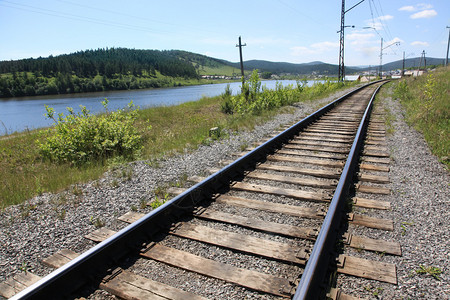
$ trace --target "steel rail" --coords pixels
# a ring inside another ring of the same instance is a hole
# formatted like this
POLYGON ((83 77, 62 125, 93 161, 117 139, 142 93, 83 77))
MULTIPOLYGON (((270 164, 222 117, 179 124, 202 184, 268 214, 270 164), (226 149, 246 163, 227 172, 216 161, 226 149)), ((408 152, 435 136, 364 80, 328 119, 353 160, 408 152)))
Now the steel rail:
POLYGON ((326 215, 311 253, 293 299, 295 300, 312 299, 317 299, 325 294, 319 289, 323 283, 335 245, 339 230, 339 226, 343 215, 350 185, 353 181, 354 172, 359 160, 359 155, 366 133, 370 115, 373 105, 374 98, 378 91, 384 83, 383 82, 374 92, 362 118, 348 157, 326 215))
POLYGON ((303 129, 350 96, 376 82, 372 82, 353 90, 313 113, 235 161, 231 164, 218 171, 152 211, 137 221, 129 225, 110 237, 85 252, 14 296, 10 299, 43 299, 58 298, 79 288, 89 280, 98 284, 108 273, 108 268, 115 266, 112 264, 128 253, 137 252, 146 244, 152 235, 157 232, 161 225, 170 222, 172 217, 188 211, 192 211, 195 205, 195 201, 200 195, 211 196, 238 174, 242 172, 244 167, 254 165, 257 159, 270 153, 297 134, 303 129))

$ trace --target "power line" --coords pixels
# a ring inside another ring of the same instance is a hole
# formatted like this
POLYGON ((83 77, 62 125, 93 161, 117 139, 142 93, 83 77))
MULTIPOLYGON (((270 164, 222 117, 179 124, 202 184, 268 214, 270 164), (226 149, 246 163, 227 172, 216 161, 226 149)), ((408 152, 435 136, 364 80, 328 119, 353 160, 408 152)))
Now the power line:
POLYGON ((0 2, 1 6, 7 7, 19 10, 27 11, 40 14, 52 16, 67 19, 69 19, 97 24, 116 27, 124 29, 128 29, 141 31, 155 33, 166 33, 169 31, 156 31, 146 27, 114 22, 98 19, 67 13, 46 9, 41 8, 29 5, 21 4, 14 3, 9 1, 0 2), (11 4, 15 5, 17 6, 11 6, 11 4))
POLYGON ((136 19, 139 19, 144 21, 148 21, 165 25, 180 27, 181 26, 184 28, 190 28, 199 31, 208 32, 217 34, 217 32, 206 30, 203 28, 195 27, 184 24, 183 25, 172 23, 147 18, 116 11, 110 10, 108 9, 95 7, 70 1, 64 0, 56 0, 56 1, 76 6, 87 8, 93 10, 110 13, 111 14, 119 15, 129 17, 136 19))

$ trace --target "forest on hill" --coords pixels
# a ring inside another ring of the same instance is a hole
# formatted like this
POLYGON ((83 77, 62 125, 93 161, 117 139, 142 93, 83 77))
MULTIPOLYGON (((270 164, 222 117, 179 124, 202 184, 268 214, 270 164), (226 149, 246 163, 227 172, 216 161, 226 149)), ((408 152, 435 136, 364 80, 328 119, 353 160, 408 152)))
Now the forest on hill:
POLYGON ((75 53, 46 58, 26 59, 0 62, 0 97, 8 97, 73 93, 109 90, 119 90, 169 86, 173 84, 171 78, 197 79, 198 75, 194 65, 188 61, 179 58, 176 51, 139 50, 119 48, 80 51, 75 53))

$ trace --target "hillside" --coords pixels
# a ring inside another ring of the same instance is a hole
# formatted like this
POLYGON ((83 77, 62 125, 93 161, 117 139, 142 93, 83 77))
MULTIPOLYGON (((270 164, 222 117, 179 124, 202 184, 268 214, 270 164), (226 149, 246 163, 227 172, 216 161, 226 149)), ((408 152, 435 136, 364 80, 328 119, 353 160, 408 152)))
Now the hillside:
MULTIPOLYGON (((414 57, 416 58, 411 58, 405 59, 405 69, 414 68, 419 68, 420 64, 423 69, 425 63, 424 63, 423 59, 421 63, 421 57, 414 57)), ((388 63, 383 65, 383 70, 394 70, 401 69, 403 64, 403 60, 399 60, 394 62, 388 63)), ((426 57, 426 64, 427 66, 436 65, 441 65, 444 63, 444 59, 436 58, 426 57)))
POLYGON ((141 50, 118 48, 102 49, 82 51, 70 54, 33 59, 34 58, 0 62, 0 97, 9 97, 74 93, 110 90, 123 90, 170 86, 181 84, 183 80, 185 85, 188 80, 198 80, 198 74, 193 64, 180 58, 173 51, 141 50))
MULTIPOLYGON (((288 73, 292 74, 305 75, 311 75, 313 74, 330 76, 337 75, 338 71, 338 65, 329 64, 321 62, 316 62, 297 64, 282 62, 273 62, 261 60, 251 60, 244 62, 244 68, 252 70, 257 69, 264 72, 270 72, 276 74, 288 73)), ((359 68, 346 67, 346 73, 351 73, 356 72, 360 70, 359 68)), ((239 68, 239 63, 228 63, 234 67, 239 68)))

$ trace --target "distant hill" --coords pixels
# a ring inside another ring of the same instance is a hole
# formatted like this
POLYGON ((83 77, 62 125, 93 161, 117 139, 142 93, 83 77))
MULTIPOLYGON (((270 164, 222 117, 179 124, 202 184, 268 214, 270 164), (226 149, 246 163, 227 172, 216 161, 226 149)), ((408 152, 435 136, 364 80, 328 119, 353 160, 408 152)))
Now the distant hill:
POLYGON ((146 50, 141 50, 121 48, 102 49, 81 51, 74 53, 55 56, 50 56, 46 58, 26 59, 7 61, 0 61, 0 74, 18 72, 31 72, 38 73, 45 76, 56 76, 58 73, 76 75, 80 77, 90 77, 98 75, 105 76, 110 79, 117 74, 121 74, 125 75, 130 73, 136 76, 145 73, 154 75, 157 70, 163 75, 173 77, 184 77, 195 78, 197 75, 195 70, 191 64, 181 60, 170 51, 146 50))
MULTIPOLYGON (((286 73, 302 75, 313 75, 311 74, 332 76, 338 74, 338 65, 329 64, 317 61, 318 62, 314 62, 298 64, 283 62, 273 62, 261 60, 250 60, 244 62, 244 69, 251 69, 249 70, 257 69, 263 72, 270 72, 276 74, 281 74, 286 73)), ((359 71, 360 69, 353 67, 346 67, 346 73, 351 73, 359 71)), ((239 68, 239 63, 228 63, 234 67, 239 68)))
MULTIPOLYGON (((423 69, 425 63, 422 59, 422 63, 420 57, 415 57, 417 58, 411 58, 405 59, 405 69, 412 68, 419 68, 420 64, 423 69)), ((382 69, 386 71, 393 70, 401 69, 402 68, 403 60, 400 60, 389 63, 383 65, 382 69)), ((426 57, 426 64, 427 66, 434 65, 441 65, 444 63, 444 59, 440 58, 436 58, 426 57)))

